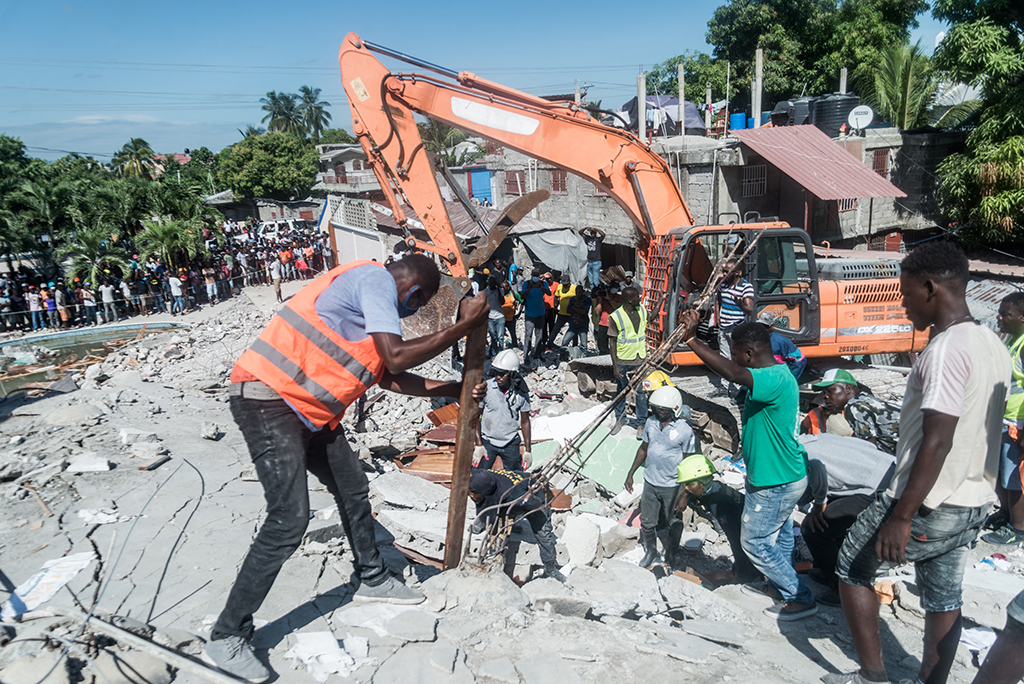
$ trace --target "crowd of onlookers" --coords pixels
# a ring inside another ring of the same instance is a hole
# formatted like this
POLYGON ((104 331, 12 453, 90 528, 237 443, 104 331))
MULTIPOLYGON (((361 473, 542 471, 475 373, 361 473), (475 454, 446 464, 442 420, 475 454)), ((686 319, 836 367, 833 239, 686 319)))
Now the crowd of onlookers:
POLYGON ((310 231, 287 232, 273 240, 258 239, 251 230, 247 236, 238 236, 223 247, 213 245, 207 257, 166 263, 156 254, 143 259, 134 253, 125 271, 116 266, 101 263, 97 277, 47 277, 23 265, 12 272, 0 273, 0 332, 56 330, 115 322, 129 317, 159 314, 185 315, 205 304, 212 304, 237 295, 244 286, 274 285, 279 294, 281 281, 311 278, 336 264, 328 241, 318 233, 310 231))

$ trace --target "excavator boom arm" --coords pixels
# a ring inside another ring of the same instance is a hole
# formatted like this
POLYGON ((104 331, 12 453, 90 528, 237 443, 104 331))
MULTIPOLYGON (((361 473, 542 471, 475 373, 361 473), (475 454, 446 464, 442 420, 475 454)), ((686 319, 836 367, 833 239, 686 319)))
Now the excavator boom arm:
POLYGON ((417 113, 470 132, 584 178, 601 187, 619 204, 646 239, 694 222, 668 164, 630 133, 598 123, 579 107, 555 103, 479 78, 471 73, 446 70, 367 43, 351 32, 344 40, 339 53, 339 65, 353 115, 353 129, 365 149, 372 150, 387 164, 387 178, 415 209, 443 258, 449 249, 459 270, 464 268, 437 183, 412 114, 417 113), (372 49, 432 70, 452 81, 429 75, 390 72, 370 53, 372 49))

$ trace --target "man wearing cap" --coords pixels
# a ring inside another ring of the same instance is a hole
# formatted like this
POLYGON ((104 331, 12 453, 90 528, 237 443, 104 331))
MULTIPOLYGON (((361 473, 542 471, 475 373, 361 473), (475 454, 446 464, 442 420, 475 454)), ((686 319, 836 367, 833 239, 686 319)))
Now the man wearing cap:
POLYGON ((878 399, 862 390, 853 375, 845 369, 830 369, 820 382, 813 384, 814 389, 823 390, 825 406, 829 414, 843 417, 852 431, 852 436, 868 441, 884 452, 895 456, 899 437, 900 409, 894 405, 878 399))
POLYGON ((807 359, 789 338, 775 331, 775 326, 778 321, 778 315, 764 309, 757 318, 757 322, 765 326, 769 330, 773 354, 777 362, 786 364, 798 382, 807 365, 807 359))

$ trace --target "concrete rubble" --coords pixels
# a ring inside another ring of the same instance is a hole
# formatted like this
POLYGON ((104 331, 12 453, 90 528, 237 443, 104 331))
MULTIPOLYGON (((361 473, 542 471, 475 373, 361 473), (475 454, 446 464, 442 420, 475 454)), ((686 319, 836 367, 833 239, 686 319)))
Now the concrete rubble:
MULTIPOLYGON (((853 669, 853 647, 840 609, 823 607, 818 617, 781 626, 761 614, 767 602, 741 593, 737 585, 719 586, 641 569, 636 513, 642 484, 631 494, 607 487, 587 472, 554 483, 572 497, 572 510, 553 513, 559 562, 569 576, 566 585, 541 576, 541 562, 527 525, 516 526, 504 566, 486 571, 470 565, 445 573, 403 555, 435 562, 443 557, 449 489, 402 471, 400 454, 432 446, 419 436, 434 427, 425 414, 447 402, 369 392, 361 416, 354 406, 344 419, 347 436, 368 474, 379 547, 392 570, 428 596, 421 606, 352 603, 353 559, 331 494, 313 477, 309 482, 312 517, 304 544, 287 564, 256 618, 255 646, 283 683, 313 682, 560 684, 596 681, 779 682, 816 681, 821 674, 853 669)), ((198 653, 264 514, 262 489, 255 478, 245 443, 228 410, 228 375, 234 361, 269 321, 273 307, 270 289, 250 288, 250 294, 209 309, 197 323, 133 341, 78 375, 79 391, 35 398, 19 393, 0 403, 0 571, 16 587, 41 570, 44 563, 70 554, 92 553, 98 557, 14 629, 13 640, 0 649, 0 682, 35 682, 48 670, 79 623, 45 610, 91 605, 103 580, 109 580, 98 599, 98 614, 164 647, 189 655, 198 653), (155 470, 139 470, 145 461, 167 454, 172 459, 155 470)), ((100 684, 99 669, 111 682, 190 683, 203 681, 115 639, 104 637, 70 653, 45 682, 100 684)), ((1005 605, 1024 581, 1024 551, 1012 548, 986 563, 994 549, 980 543, 967 566, 964 614, 974 628, 1002 628, 1005 605)), ((924 625, 911 570, 903 569, 893 579, 893 602, 882 609, 884 649, 893 679, 914 675, 924 625)), ((532 391, 561 395, 561 401, 531 397, 539 418, 564 418, 594 408, 608 378, 552 362, 527 378, 532 391)), ((692 575, 728 571, 732 562, 730 546, 717 524, 687 511, 681 557, 692 575)), ((953 668, 951 682, 970 682, 976 670, 974 652, 964 644, 953 668)), ((684 388, 696 404, 709 401, 714 390, 694 373, 684 388)), ((418 370, 431 378, 457 379, 444 354, 418 370)), ((636 437, 628 427, 607 441, 626 453, 635 451, 636 437)), ((720 467, 743 480, 722 448, 708 447, 720 467)), ((974 634, 976 648, 984 650, 985 634, 974 634)), ((480 542, 475 534, 468 545, 471 554, 480 542)))

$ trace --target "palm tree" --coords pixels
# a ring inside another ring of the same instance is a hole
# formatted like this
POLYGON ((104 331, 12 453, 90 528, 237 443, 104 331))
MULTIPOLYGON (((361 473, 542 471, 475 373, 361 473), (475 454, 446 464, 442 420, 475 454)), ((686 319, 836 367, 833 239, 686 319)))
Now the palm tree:
POLYGON ((243 139, 251 137, 257 137, 263 135, 267 132, 265 128, 255 126, 250 124, 244 129, 236 129, 242 137, 243 139))
POLYGON ((331 120, 331 115, 325 108, 331 106, 329 102, 318 100, 321 90, 304 85, 300 87, 300 100, 297 110, 307 131, 311 134, 314 145, 319 143, 321 132, 327 127, 331 120))
POLYGON ((906 44, 889 46, 880 53, 878 62, 873 69, 867 69, 858 74, 857 81, 864 101, 875 109, 879 116, 901 130, 908 130, 928 123, 929 110, 935 94, 937 85, 929 58, 918 43, 912 45, 906 44))
POLYGON ((127 273, 129 266, 128 255, 125 249, 113 243, 111 236, 115 232, 112 225, 101 214, 97 213, 87 217, 80 215, 76 217, 74 230, 61 235, 61 243, 55 252, 55 260, 59 263, 70 257, 72 261, 64 279, 70 286, 77 277, 96 287, 112 267, 117 267, 122 274, 127 273))
POLYGON ((140 250, 140 256, 143 260, 156 253, 172 271, 176 269, 177 256, 182 253, 188 261, 200 254, 204 255, 208 253, 203 237, 203 227, 192 221, 172 220, 154 221, 148 220, 144 222, 145 228, 135 236, 135 241, 140 250))
POLYGON ((146 141, 141 138, 133 138, 115 154, 113 162, 122 176, 135 176, 145 178, 151 178, 154 165, 154 152, 146 141))
POLYGON ((153 203, 153 185, 137 177, 130 176, 104 186, 99 186, 91 189, 87 196, 87 202, 92 211, 101 213, 105 221, 111 224, 116 231, 131 234, 139 228, 143 219, 151 215, 153 203))
POLYGON ((484 150, 465 150, 460 154, 456 153, 455 147, 469 138, 469 133, 436 120, 428 119, 427 121, 416 124, 426 149, 441 156, 446 166, 451 167, 463 166, 484 155, 484 150))
POLYGON ((266 97, 259 99, 263 103, 262 110, 268 112, 260 122, 269 122, 267 129, 297 136, 303 136, 306 132, 297 108, 297 95, 270 91, 266 97))

